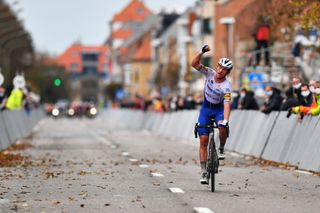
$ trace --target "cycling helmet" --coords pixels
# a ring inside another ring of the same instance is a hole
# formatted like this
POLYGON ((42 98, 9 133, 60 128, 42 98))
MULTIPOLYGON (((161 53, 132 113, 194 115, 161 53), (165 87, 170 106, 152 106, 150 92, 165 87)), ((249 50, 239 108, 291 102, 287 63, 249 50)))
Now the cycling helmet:
POLYGON ((227 58, 221 58, 218 63, 219 65, 226 69, 230 71, 233 67, 233 64, 231 60, 227 58))

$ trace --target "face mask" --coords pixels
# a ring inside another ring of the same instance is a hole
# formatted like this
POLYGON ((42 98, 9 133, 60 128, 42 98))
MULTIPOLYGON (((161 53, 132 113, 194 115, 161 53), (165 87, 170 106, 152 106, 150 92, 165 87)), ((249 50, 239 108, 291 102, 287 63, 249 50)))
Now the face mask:
POLYGON ((246 97, 245 96, 245 93, 241 93, 240 96, 242 98, 246 97))
POLYGON ((4 96, 4 93, 0 93, 0 96, 4 96))
POLYGON ((299 84, 295 84, 292 86, 296 89, 299 89, 301 87, 301 83, 297 83, 299 84))
POLYGON ((302 93, 301 91, 301 95, 304 97, 307 97, 310 93, 310 91, 304 91, 302 93))
POLYGON ((273 91, 268 91, 267 90, 266 95, 270 97, 271 95, 272 97, 273 91))
POLYGON ((309 89, 312 93, 315 93, 315 89, 314 86, 310 86, 309 89))
POLYGON ((320 94, 320 88, 316 88, 315 91, 316 94, 320 94))

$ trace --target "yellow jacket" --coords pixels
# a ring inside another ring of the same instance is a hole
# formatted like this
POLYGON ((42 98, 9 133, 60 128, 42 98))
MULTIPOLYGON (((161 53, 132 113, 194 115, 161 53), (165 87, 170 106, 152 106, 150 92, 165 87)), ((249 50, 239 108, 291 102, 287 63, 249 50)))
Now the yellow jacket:
POLYGON ((7 98, 6 108, 12 110, 17 110, 22 108, 23 102, 23 92, 19 89, 14 89, 11 93, 8 99, 7 98))

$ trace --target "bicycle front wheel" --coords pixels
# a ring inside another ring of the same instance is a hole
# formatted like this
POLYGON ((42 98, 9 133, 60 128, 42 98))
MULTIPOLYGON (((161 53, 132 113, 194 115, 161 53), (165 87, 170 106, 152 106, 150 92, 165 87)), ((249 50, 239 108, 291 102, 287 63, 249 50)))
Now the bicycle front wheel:
POLYGON ((210 146, 209 153, 210 158, 209 159, 210 163, 209 164, 211 168, 210 169, 210 179, 211 191, 214 192, 215 190, 215 173, 217 164, 216 161, 216 157, 217 155, 215 147, 214 138, 212 137, 210 141, 209 148, 210 146))

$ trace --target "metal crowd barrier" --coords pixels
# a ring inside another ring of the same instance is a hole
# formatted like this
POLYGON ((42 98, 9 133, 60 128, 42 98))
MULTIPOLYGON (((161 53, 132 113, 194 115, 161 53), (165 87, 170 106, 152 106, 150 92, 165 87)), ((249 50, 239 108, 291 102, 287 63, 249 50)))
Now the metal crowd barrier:
MULTIPOLYGON (((320 126, 319 117, 306 116, 301 123, 298 123, 294 114, 288 119, 285 112, 273 112, 267 115, 257 111, 236 110, 231 112, 230 125, 230 136, 227 142, 226 148, 231 151, 281 163, 286 163, 297 166, 302 169, 320 172, 320 126)), ((181 111, 169 113, 163 113, 145 112, 123 109, 111 109, 104 112, 103 116, 103 120, 121 124, 121 127, 136 130, 147 130, 162 136, 186 140, 196 144, 197 140, 194 138, 193 131, 194 124, 196 124, 199 111, 181 111)))
POLYGON ((42 109, 38 109, 36 110, 32 110, 29 115, 23 110, 17 110, 11 111, 7 110, 2 112, 0 112, 0 150, 6 149, 7 148, 12 144, 16 142, 17 140, 27 136, 30 134, 33 128, 44 115, 44 113, 42 109))

